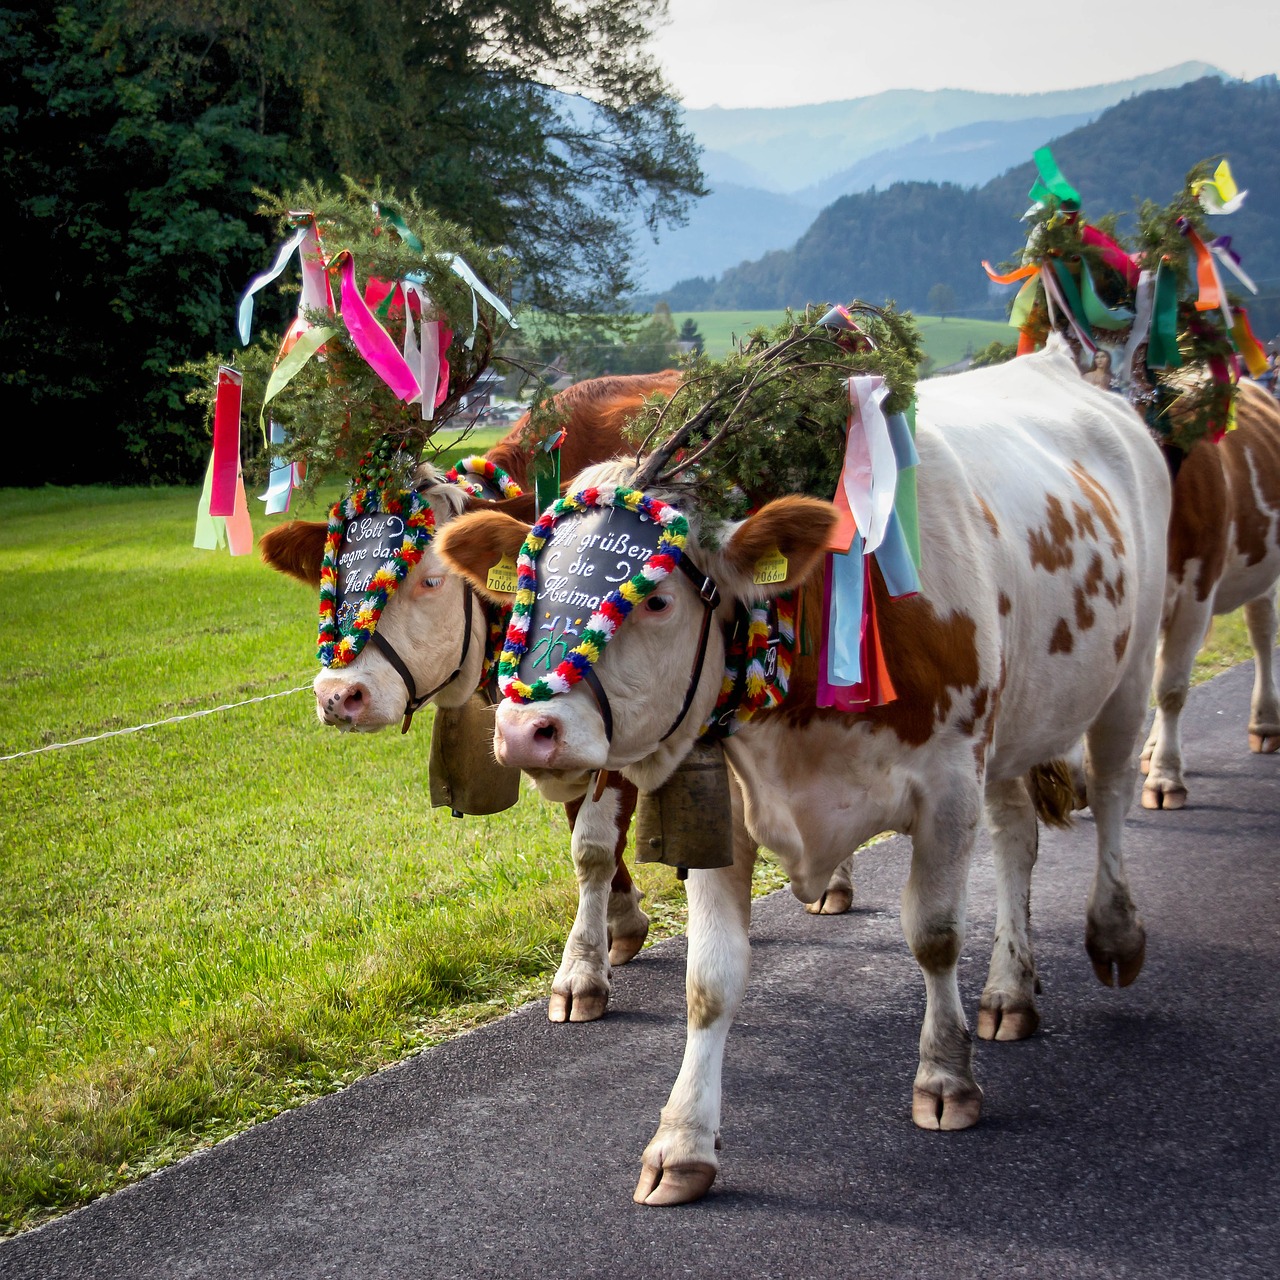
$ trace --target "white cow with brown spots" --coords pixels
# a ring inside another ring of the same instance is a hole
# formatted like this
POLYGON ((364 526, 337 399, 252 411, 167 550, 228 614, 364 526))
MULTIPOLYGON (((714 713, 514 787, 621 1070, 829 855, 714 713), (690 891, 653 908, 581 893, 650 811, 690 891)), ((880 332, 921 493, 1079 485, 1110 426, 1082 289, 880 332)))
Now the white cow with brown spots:
POLYGON ((1194 660, 1214 616, 1243 607, 1256 666, 1248 726, 1249 746, 1255 752, 1275 752, 1280 746, 1280 706, 1273 671, 1273 652, 1277 628, 1276 584, 1280 574, 1280 406, 1259 386, 1245 382, 1238 391, 1237 427, 1216 444, 1202 440, 1182 460, 1173 485, 1173 503, 1168 540, 1168 587, 1153 690, 1157 715, 1141 757, 1146 778, 1141 802, 1148 809, 1181 809, 1187 801, 1179 727, 1194 660))
MULTIPOLYGON (((1146 938, 1129 893, 1120 849, 1124 817, 1131 803, 1163 595, 1165 526, 1169 508, 1169 476, 1158 450, 1125 402, 1086 385, 1057 346, 1051 351, 919 387, 919 486, 924 588, 917 597, 890 603, 876 573, 876 605, 897 702, 856 715, 816 708, 813 658, 800 662, 783 706, 756 717, 725 744, 734 792, 734 866, 689 873, 688 1036, 683 1065, 644 1160, 635 1199, 655 1206, 697 1199, 717 1176, 722 1056, 747 981, 751 869, 758 844, 775 852, 801 901, 814 901, 839 863, 871 835, 891 828, 912 836, 912 861, 902 904, 903 931, 924 975, 927 1001, 911 1110, 921 1128, 959 1130, 979 1120, 981 1100, 955 974, 963 939, 970 853, 983 809, 992 834, 998 885, 996 938, 977 1023, 980 1036, 1004 1040, 1030 1036, 1039 1020, 1029 922, 1030 878, 1037 851, 1037 819, 1027 775, 1084 737, 1098 840, 1097 868, 1087 907, 1086 947, 1102 982, 1128 984, 1142 966, 1146 938)), ((537 704, 501 703, 495 745, 499 758, 550 782, 561 774, 616 767, 643 789, 658 787, 686 754, 716 698, 724 640, 715 627, 688 714, 672 737, 660 740, 684 701, 697 647, 703 603, 686 577, 677 572, 622 623, 595 669, 615 716, 611 742, 585 683, 537 704)), ((834 514, 829 504, 793 496, 771 503, 736 527, 692 531, 689 557, 720 585, 722 617, 763 591, 799 590, 810 629, 820 615, 821 559, 834 514), (769 589, 753 585, 753 567, 776 549, 789 561, 786 580, 769 589)), ((525 527, 494 512, 460 517, 441 535, 441 555, 480 587, 495 551, 516 552, 525 527)), ((625 484, 634 468, 618 461, 585 472, 573 486, 625 484)), ((658 495, 680 506, 680 492, 658 495)))

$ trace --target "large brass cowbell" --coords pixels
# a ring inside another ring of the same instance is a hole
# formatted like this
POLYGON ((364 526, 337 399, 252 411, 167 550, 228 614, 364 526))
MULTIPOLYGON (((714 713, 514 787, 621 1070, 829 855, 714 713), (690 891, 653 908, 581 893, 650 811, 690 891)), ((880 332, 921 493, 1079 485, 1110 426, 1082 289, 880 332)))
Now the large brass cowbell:
POLYGON ((429 786, 431 805, 449 807, 455 817, 500 813, 515 805, 519 799, 520 770, 499 765, 493 754, 495 707, 477 692, 460 708, 436 707, 429 765, 429 786))
POLYGON ((637 862, 659 862, 676 867, 681 879, 689 869, 715 869, 733 865, 732 812, 727 768, 720 743, 697 744, 658 791, 640 794, 636 812, 637 862))

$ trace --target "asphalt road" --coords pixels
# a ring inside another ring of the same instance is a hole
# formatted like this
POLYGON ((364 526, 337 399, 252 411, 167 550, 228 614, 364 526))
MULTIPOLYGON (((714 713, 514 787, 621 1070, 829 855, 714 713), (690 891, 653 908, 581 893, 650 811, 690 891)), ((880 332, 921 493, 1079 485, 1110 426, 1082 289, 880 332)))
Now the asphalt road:
MULTIPOLYGON (((1185 722, 1191 807, 1177 814, 1132 812, 1127 844, 1134 894, 1149 931, 1146 968, 1135 986, 1117 992, 1097 984, 1083 949, 1084 901, 1093 858, 1092 822, 1044 836, 1032 900, 1044 1023, 1030 1042, 978 1046, 977 1072, 987 1094, 982 1125, 963 1134, 924 1134, 909 1123, 910 1091, 924 993, 897 924, 897 902, 906 873, 905 841, 890 840, 859 857, 856 911, 843 918, 809 918, 786 893, 758 902, 753 926, 754 968, 747 1001, 728 1045, 721 1176, 706 1201, 671 1211, 631 1204, 640 1155, 677 1070, 683 1039, 683 940, 659 944, 617 974, 613 1010, 602 1023, 552 1027, 538 1004, 245 1134, 0 1247, 0 1277, 24 1277, 412 1277, 702 1276, 763 1277, 1274 1277, 1280 1274, 1280 1037, 1277 1019, 1280 930, 1280 759, 1247 752, 1245 722, 1252 668, 1247 664, 1192 692, 1185 722)), ((993 922, 990 855, 984 840, 975 862, 961 983, 971 1020, 985 975, 993 922)))

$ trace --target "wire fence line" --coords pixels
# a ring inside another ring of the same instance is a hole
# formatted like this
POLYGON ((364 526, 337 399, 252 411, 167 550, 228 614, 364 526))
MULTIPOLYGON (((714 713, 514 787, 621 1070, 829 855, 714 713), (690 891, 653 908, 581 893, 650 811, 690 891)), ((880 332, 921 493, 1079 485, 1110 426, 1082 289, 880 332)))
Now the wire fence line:
POLYGON ((67 742, 51 744, 36 748, 0 756, 0 763, 60 750, 86 745, 116 737, 138 733, 142 731, 204 717, 231 710, 284 697, 311 690, 313 684, 309 682, 291 689, 254 697, 237 702, 221 705, 134 726, 108 731, 100 734, 78 738, 67 742))

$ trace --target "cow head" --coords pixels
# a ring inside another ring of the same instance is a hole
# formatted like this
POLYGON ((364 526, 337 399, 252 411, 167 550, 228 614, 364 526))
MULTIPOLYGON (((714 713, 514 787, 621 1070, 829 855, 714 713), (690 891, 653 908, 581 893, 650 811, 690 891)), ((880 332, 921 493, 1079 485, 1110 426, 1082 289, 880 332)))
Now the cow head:
MULTIPOLYGON (((484 607, 459 576, 448 572, 435 549, 438 535, 430 540, 422 557, 388 599, 374 630, 387 644, 368 642, 346 666, 321 669, 313 683, 319 718, 326 724, 349 730, 371 731, 402 722, 406 715, 410 680, 418 697, 434 690, 431 700, 445 707, 464 704, 479 684, 484 660, 487 624, 484 607), (402 664, 409 677, 396 668, 395 660, 402 664), (386 655, 388 645, 396 658, 386 655)), ((271 530, 261 541, 261 555, 271 567, 318 588, 327 527, 324 523, 293 521, 271 530)), ((432 511, 437 531, 472 503, 462 488, 446 482, 431 466, 423 466, 415 476, 432 511)))
MULTIPOLYGON (((641 787, 656 788, 685 755, 714 706, 724 673, 724 627, 732 618, 735 602, 755 600, 797 588, 815 567, 837 517, 831 505, 803 496, 772 501, 740 524, 702 530, 691 519, 681 563, 661 573, 653 567, 664 559, 656 529, 647 539, 655 555, 640 568, 640 576, 659 582, 650 590, 633 591, 628 613, 615 623, 613 610, 581 585, 554 576, 592 543, 608 549, 610 533, 575 531, 572 516, 537 526, 527 548, 547 536, 534 562, 522 557, 522 586, 530 587, 535 562, 540 595, 527 601, 526 659, 541 645, 550 650, 558 617, 576 628, 562 650, 563 663, 580 665, 583 649, 598 653, 583 679, 546 659, 542 683, 530 683, 540 664, 516 666, 510 638, 502 682, 507 695, 498 710, 494 752, 501 763, 526 769, 537 778, 602 769, 623 769, 641 787), (765 584, 759 566, 766 561, 776 567, 765 584), (605 645, 590 639, 607 632, 605 645)), ((490 513, 462 516, 441 533, 437 545, 444 562, 468 578, 479 592, 486 592, 490 567, 501 557, 519 553, 530 526, 490 513)), ((634 471, 634 461, 614 462, 587 469, 570 484, 570 493, 606 494, 605 504, 634 471)), ((638 565, 634 562, 610 577, 609 565, 598 566, 604 579, 619 582, 638 565)), ((653 496, 679 510, 679 492, 653 496)))

